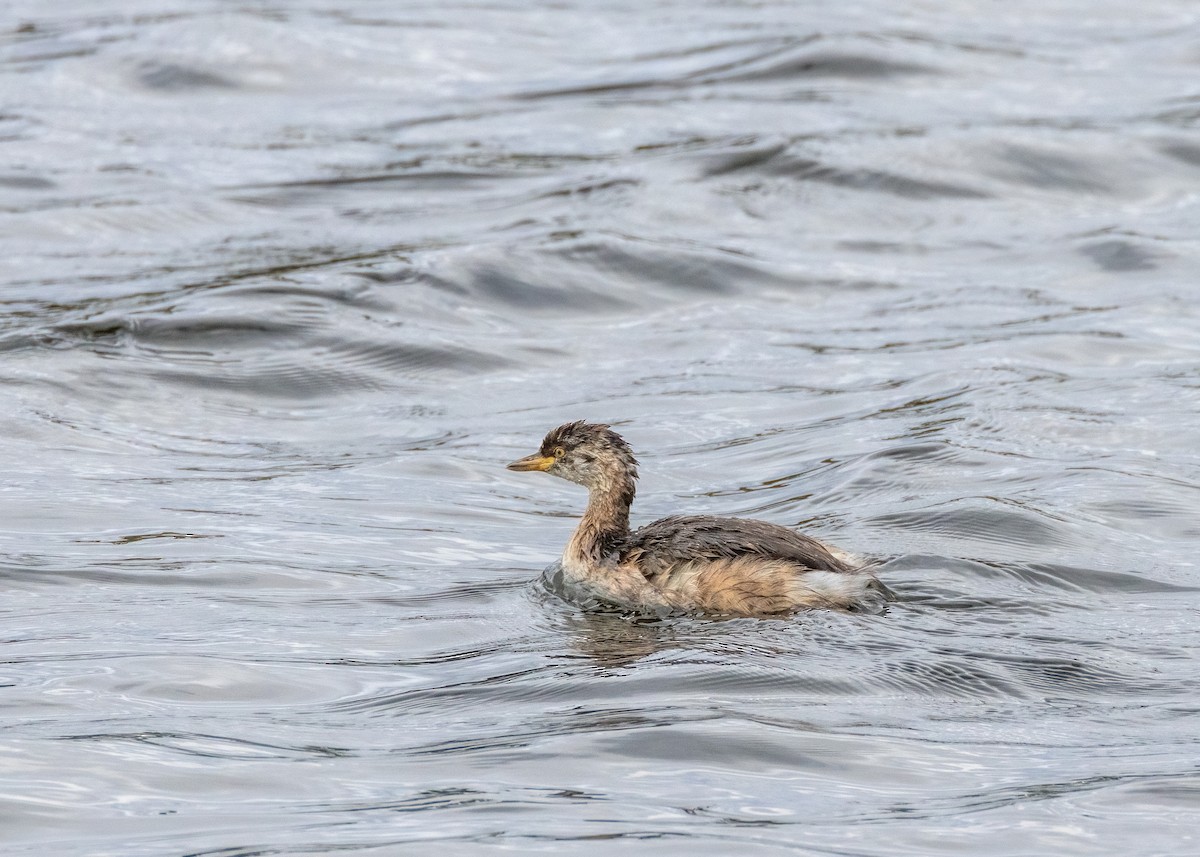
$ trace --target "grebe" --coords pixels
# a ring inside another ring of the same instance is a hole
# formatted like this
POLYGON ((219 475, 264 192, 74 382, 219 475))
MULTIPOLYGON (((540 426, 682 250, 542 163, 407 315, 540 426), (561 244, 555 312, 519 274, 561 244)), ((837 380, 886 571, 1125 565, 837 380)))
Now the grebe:
POLYGON ((564 579, 619 607, 639 612, 685 612, 740 616, 764 616, 815 607, 859 608, 877 606, 895 596, 869 572, 855 566, 845 554, 785 527, 758 520, 708 516, 671 516, 630 532, 629 516, 636 489, 637 461, 625 440, 607 425, 576 421, 559 426, 545 435, 538 452, 506 465, 512 471, 543 471, 588 488, 588 505, 561 558, 564 579))

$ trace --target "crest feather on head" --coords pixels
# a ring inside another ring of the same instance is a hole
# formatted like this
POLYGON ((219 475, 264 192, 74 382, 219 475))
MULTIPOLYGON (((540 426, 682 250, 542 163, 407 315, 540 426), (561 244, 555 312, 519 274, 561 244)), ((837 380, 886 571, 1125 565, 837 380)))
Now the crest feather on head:
POLYGON ((626 458, 630 464, 637 464, 631 448, 627 442, 607 424, 593 423, 580 420, 558 426, 549 432, 542 441, 541 453, 548 456, 558 446, 569 452, 583 446, 594 447, 598 451, 611 450, 626 458))

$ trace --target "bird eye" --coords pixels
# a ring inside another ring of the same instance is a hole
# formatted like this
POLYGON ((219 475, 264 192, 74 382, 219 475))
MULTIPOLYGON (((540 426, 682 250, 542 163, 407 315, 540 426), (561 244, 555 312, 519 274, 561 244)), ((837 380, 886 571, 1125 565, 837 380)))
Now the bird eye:
POLYGON ((565 454, 565 450, 563 446, 558 446, 553 450, 553 454, 555 458, 562 458, 565 454))

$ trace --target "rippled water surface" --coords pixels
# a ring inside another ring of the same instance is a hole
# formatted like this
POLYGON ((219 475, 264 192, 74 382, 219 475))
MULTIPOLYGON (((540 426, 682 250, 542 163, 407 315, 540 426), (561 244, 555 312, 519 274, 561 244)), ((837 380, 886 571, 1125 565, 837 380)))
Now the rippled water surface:
POLYGON ((1200 847, 1200 309, 1200 10, 1194 2, 438 2, 17 0, 0 22, 0 382, 2 386, 0 839, 5 855, 248 855, 437 853, 959 855, 1194 855, 1200 847), (875 559, 901 600, 880 617, 817 611, 788 620, 634 620, 565 604, 537 582, 568 536, 585 497, 567 482, 502 469, 560 421, 610 420, 635 444, 644 465, 636 522, 675 512, 748 515, 794 526, 875 559))

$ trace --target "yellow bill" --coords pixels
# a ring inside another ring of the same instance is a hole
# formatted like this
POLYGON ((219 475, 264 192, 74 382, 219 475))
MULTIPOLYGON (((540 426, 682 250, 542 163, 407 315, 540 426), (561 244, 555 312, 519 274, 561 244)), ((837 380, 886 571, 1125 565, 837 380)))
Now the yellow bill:
POLYGON ((507 469, 515 471, 548 471, 555 461, 553 457, 543 455, 539 453, 535 453, 507 464, 507 469))

